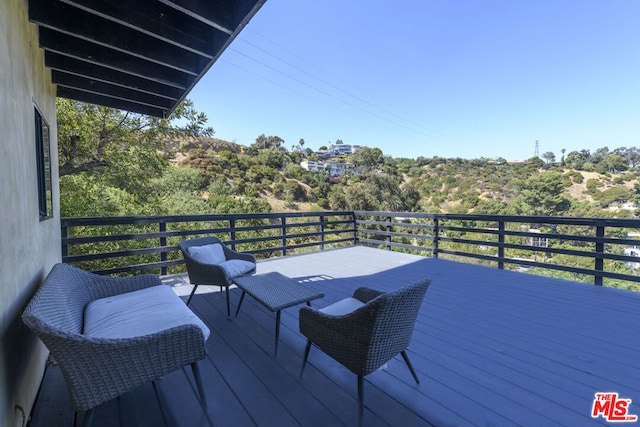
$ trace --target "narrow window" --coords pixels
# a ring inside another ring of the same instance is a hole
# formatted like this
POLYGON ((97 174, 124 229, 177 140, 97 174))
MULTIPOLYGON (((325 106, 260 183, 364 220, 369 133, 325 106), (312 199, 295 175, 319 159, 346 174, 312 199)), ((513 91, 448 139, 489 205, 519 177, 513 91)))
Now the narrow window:
POLYGON ((50 162, 50 143, 49 126, 40 113, 37 108, 34 108, 35 114, 35 126, 36 156, 37 160, 39 212, 40 220, 51 218, 53 216, 52 199, 51 160, 50 162))

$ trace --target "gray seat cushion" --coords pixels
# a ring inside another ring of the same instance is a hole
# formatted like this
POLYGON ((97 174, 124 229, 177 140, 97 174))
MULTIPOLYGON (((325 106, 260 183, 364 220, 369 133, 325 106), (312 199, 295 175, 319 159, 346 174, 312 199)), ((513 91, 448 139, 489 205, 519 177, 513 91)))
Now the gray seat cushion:
POLYGON ((86 306, 84 314, 84 334, 91 337, 102 338, 128 338, 147 335, 185 324, 192 324, 197 326, 202 330, 205 342, 210 334, 209 330, 199 317, 194 314, 169 286, 160 285, 92 301, 86 306))
POLYGON ((235 259, 233 259, 221 263, 219 266, 224 270, 226 278, 229 280, 247 273, 254 269, 257 265, 253 262, 235 259))
POLYGON ((335 316, 339 316, 348 314, 365 305, 359 300, 355 298, 350 297, 339 301, 326 307, 319 310, 322 313, 335 316))

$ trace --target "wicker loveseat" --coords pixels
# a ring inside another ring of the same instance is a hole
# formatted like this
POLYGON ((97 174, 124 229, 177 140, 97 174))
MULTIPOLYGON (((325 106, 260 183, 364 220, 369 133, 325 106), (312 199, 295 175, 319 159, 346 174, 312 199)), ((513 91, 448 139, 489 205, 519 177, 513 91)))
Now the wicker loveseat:
POLYGON ((187 365, 191 365, 198 389, 202 406, 206 411, 206 402, 197 362, 206 356, 205 342, 209 335, 209 329, 168 286, 162 284, 157 276, 147 275, 118 278, 97 275, 66 264, 57 264, 53 268, 23 313, 22 320, 46 345, 65 378, 73 408, 76 412, 89 411, 85 416, 85 425, 90 422, 95 407, 141 385, 187 365))

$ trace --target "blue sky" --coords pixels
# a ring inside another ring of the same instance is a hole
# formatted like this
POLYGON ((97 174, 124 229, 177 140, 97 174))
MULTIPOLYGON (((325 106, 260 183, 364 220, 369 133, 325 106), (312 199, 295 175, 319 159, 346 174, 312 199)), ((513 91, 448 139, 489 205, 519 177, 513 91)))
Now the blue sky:
POLYGON ((539 154, 550 151, 560 158, 562 148, 568 150, 640 146, 640 0, 371 0, 367 1, 321 0, 269 0, 189 95, 197 109, 206 113, 217 137, 249 146, 261 134, 281 136, 289 149, 302 138, 312 150, 340 139, 347 143, 376 147, 395 157, 442 157, 526 159, 534 155, 535 141, 539 141, 539 154))

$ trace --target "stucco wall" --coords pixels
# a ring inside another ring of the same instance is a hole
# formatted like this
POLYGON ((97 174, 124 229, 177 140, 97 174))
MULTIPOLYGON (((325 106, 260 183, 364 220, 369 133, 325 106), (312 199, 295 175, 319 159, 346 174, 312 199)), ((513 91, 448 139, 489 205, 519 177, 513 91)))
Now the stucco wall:
POLYGON ((44 66, 44 54, 39 48, 36 27, 28 22, 27 0, 0 0, 0 237, 0 425, 9 427, 25 425, 40 383, 47 354, 46 350, 20 321, 20 316, 29 299, 52 266, 61 259, 60 240, 56 126, 55 113, 55 88, 50 82, 50 73, 44 66), (54 218, 43 221, 39 219, 34 121, 34 102, 38 106, 51 131, 51 143, 53 178, 53 198, 54 218))

